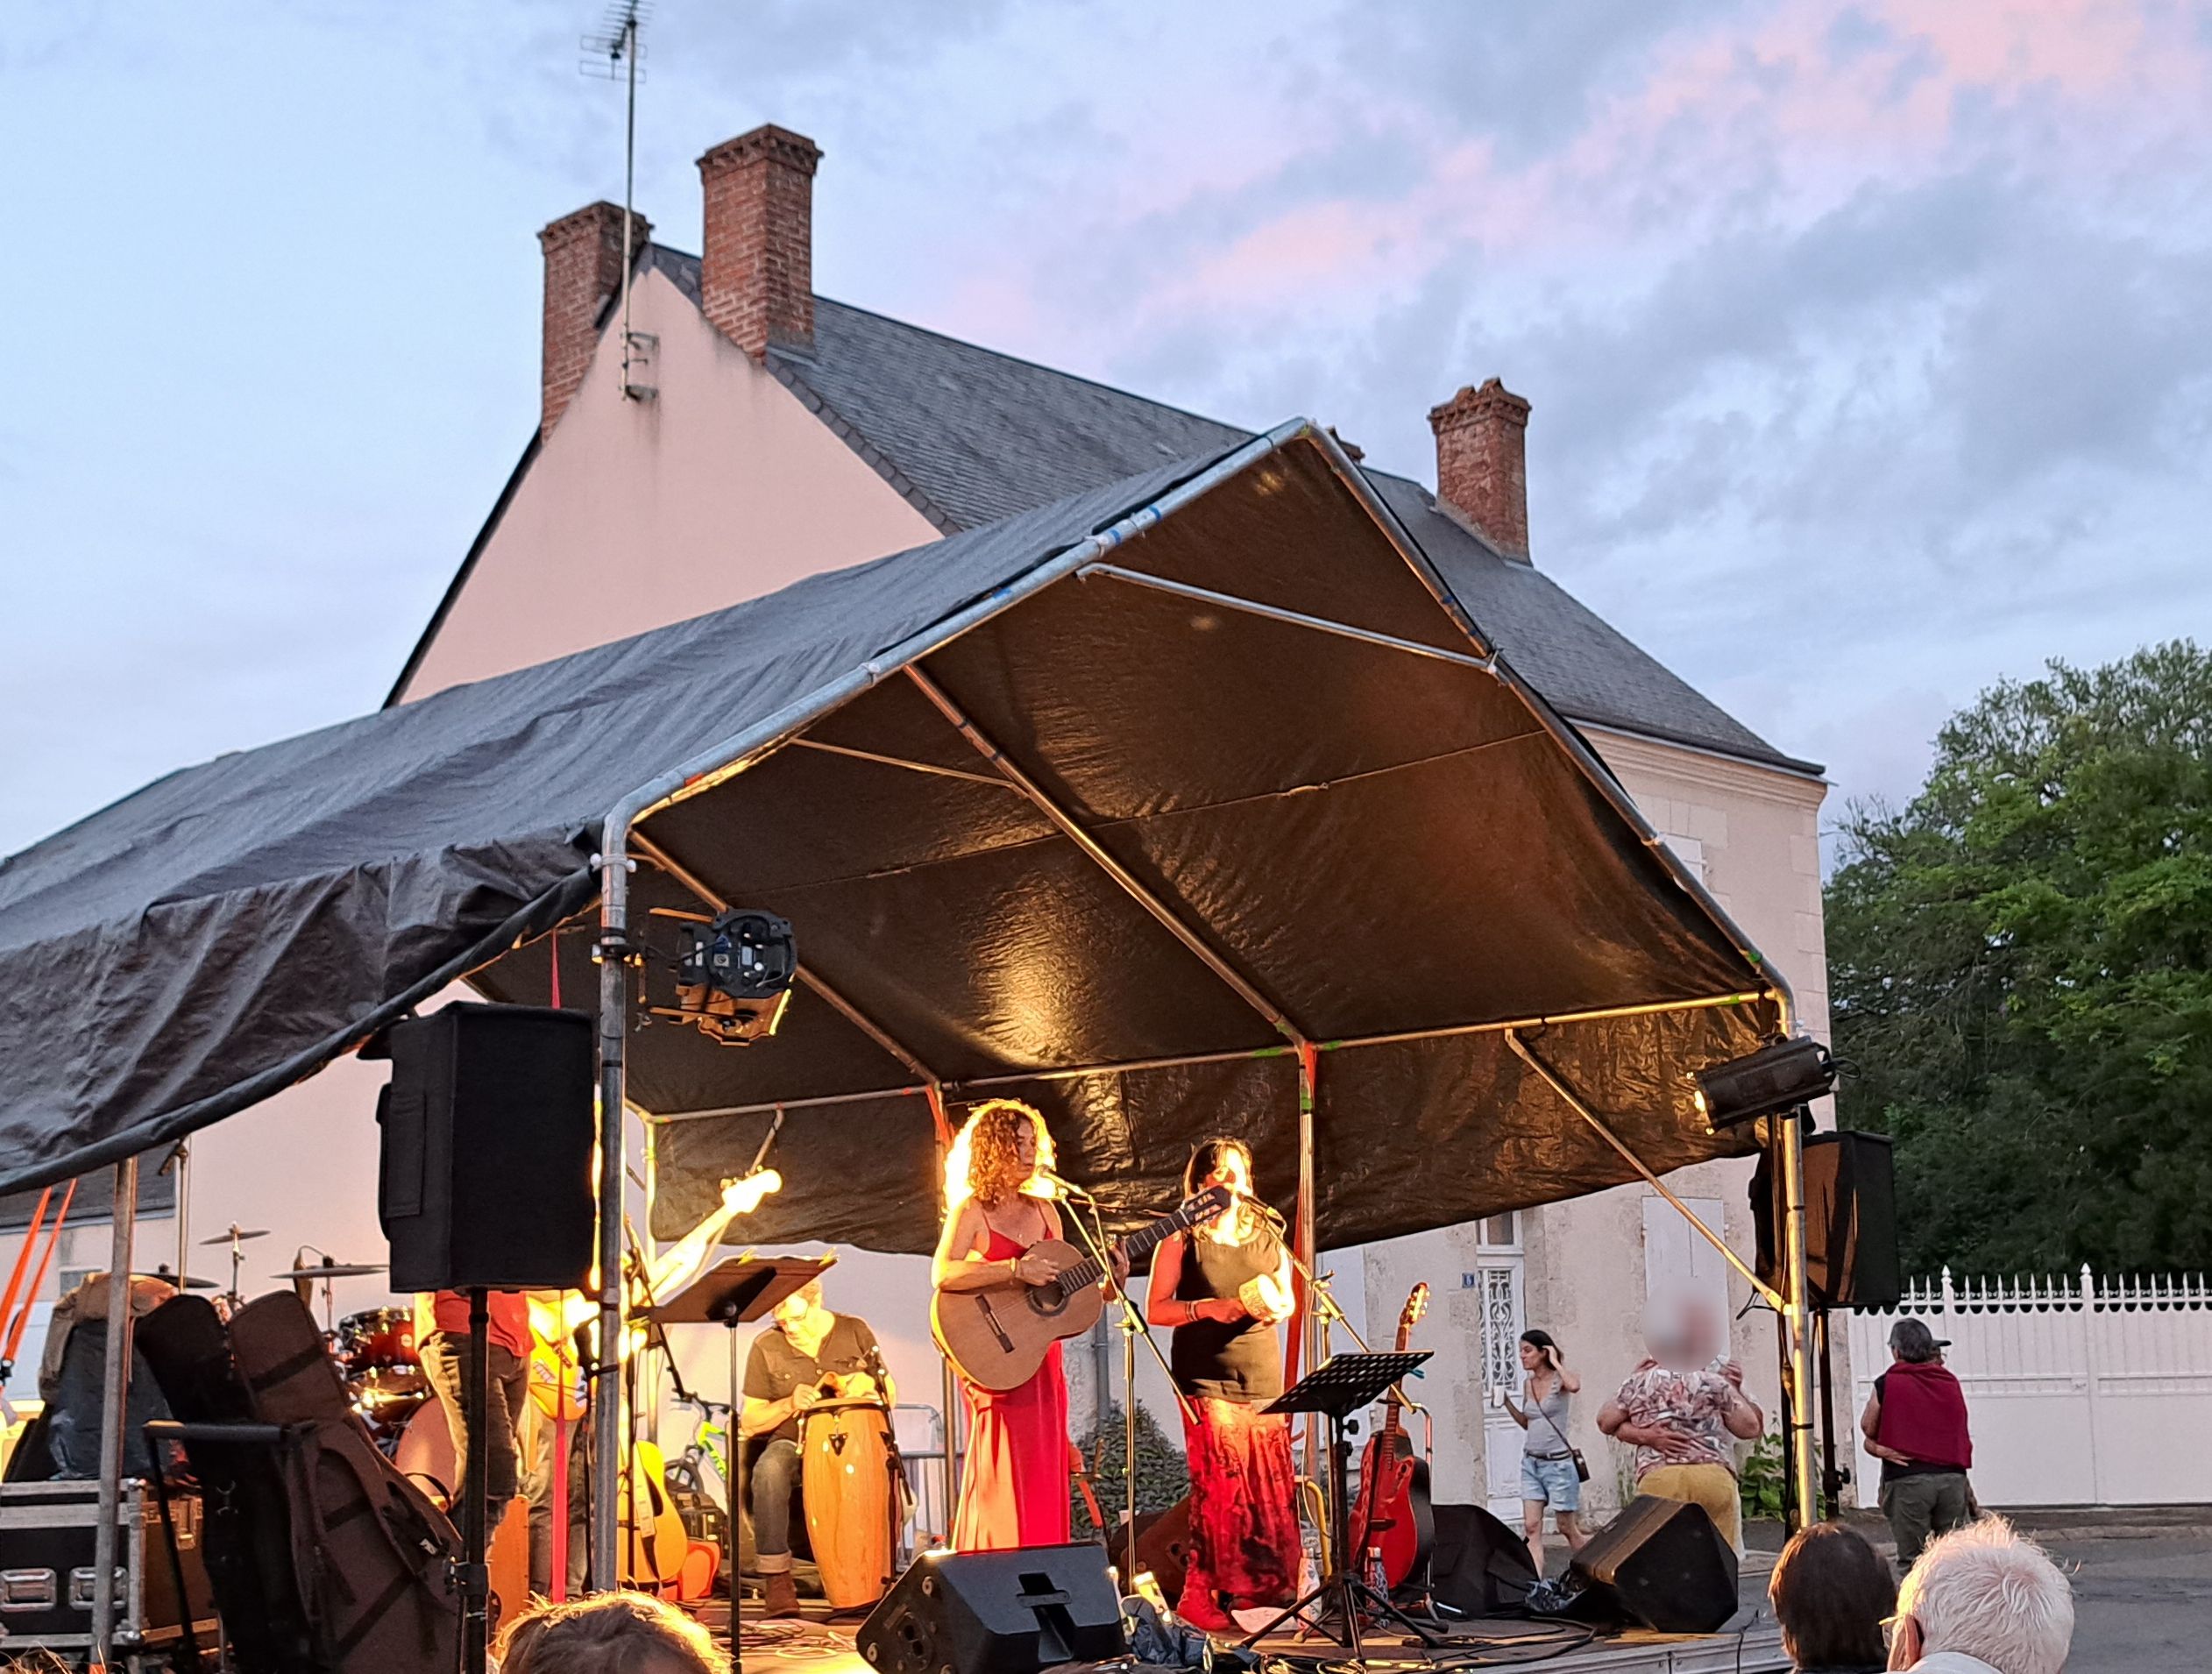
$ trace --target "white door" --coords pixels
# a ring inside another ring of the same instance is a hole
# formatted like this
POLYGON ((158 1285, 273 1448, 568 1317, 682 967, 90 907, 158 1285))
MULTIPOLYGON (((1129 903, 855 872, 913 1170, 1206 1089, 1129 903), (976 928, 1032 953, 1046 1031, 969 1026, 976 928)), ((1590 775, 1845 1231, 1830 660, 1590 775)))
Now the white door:
POLYGON ((1491 1511, 1517 1527, 1521 1510, 1520 1468, 1523 1436, 1519 1425, 1489 1397, 1494 1390, 1517 1391, 1520 1383, 1519 1338, 1526 1328, 1523 1297, 1523 1252, 1518 1213, 1492 1216, 1480 1224, 1478 1237, 1478 1271, 1473 1276, 1481 1296, 1481 1355, 1487 1501, 1491 1511))
MULTIPOLYGON (((1648 1298, 1663 1287, 1685 1287, 1707 1299, 1712 1316, 1721 1326, 1724 1354, 1731 1339, 1727 1263, 1717 1250, 1666 1200, 1655 1195, 1643 1198, 1644 1246, 1648 1298)), ((1719 1200, 1684 1197, 1683 1201, 1705 1225, 1722 1233, 1725 1204, 1719 1200)))

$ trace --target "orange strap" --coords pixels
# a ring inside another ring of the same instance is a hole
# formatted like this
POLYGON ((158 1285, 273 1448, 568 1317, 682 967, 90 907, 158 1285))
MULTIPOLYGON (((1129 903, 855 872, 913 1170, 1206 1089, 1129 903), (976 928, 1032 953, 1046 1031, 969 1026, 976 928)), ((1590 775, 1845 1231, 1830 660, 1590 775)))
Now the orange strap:
POLYGON ((1072 1441, 1069 1444, 1070 1472, 1077 1484, 1094 1527, 1103 1533, 1107 1528, 1099 1502, 1096 1498, 1080 1450, 1072 1441))
POLYGON ((38 1242, 52 1194, 49 1187, 42 1190, 28 1228, 24 1243, 19 1251, 4 1295, 0 1296, 0 1334, 4 1334, 7 1325, 11 1321, 22 1283, 31 1260, 32 1250, 38 1242))
POLYGON ((10 1325, 4 1348, 0 1350, 0 1359, 12 1363, 19 1349, 32 1309, 47 1276, 76 1188, 76 1181, 71 1180, 49 1231, 46 1244, 28 1293, 10 1325))

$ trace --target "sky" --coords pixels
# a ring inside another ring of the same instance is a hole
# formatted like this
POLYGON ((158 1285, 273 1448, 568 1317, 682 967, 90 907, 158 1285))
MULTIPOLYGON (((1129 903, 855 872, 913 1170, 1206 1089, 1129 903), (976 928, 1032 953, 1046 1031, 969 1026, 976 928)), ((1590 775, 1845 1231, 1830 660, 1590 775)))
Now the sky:
MULTIPOLYGON (((1528 472, 1535 562, 1781 749, 1829 764, 1831 824, 1851 799, 1911 795, 1943 718, 1993 681, 2212 629, 2212 7, 2144 0, 1335 4, 660 0, 649 27, 636 201, 666 243, 698 248, 699 153, 767 119, 817 140, 815 287, 829 295, 1257 428, 1300 414, 1333 424, 1382 466, 1433 481, 1428 408, 1492 374, 1533 401, 1528 472)), ((541 225, 622 185, 619 92, 578 70, 599 4, 82 4, 17 10, 0 35, 0 316, 11 321, 0 413, 0 854, 17 850, 168 770, 366 711, 380 702, 536 422, 541 225)))

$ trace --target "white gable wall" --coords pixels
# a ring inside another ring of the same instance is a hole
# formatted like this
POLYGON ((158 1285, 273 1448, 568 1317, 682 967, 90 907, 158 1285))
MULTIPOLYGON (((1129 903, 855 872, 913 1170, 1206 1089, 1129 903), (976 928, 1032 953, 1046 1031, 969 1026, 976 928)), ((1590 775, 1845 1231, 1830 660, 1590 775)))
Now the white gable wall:
POLYGON ((657 387, 651 401, 621 399, 619 316, 610 321, 584 383, 547 439, 483 550, 403 695, 408 699, 666 625, 775 591, 803 578, 936 540, 939 531, 779 381, 723 337, 663 273, 649 269, 633 290, 633 330, 658 337, 653 365, 637 380, 657 387))

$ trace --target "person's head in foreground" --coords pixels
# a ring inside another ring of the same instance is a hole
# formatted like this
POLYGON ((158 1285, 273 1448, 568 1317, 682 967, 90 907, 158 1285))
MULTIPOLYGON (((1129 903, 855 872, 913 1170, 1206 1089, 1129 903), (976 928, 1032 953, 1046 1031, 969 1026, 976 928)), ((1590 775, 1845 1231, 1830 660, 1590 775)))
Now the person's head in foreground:
POLYGON ((1892 1634, 1889 1670, 1920 1670, 1927 1674, 2057 1674, 2067 1660, 2074 1625, 2070 1584, 2039 1547, 2018 1536, 2003 1518, 1987 1518, 1942 1536, 1929 1544, 1901 1585, 1892 1634))
POLYGON ((521 1615, 503 1637, 500 1674, 729 1674, 730 1661, 703 1628, 665 1601, 635 1592, 610 1592, 564 1604, 542 1603, 521 1615))
POLYGON ((1790 1539, 1778 1559, 1769 1584, 1769 1597, 1782 1632, 1784 1650, 1800 1673, 1881 1670, 1888 1665, 1881 1626, 1895 1607, 1896 1590, 1889 1565, 1860 1534, 1837 1522, 1822 1522, 1802 1530, 1790 1539))

